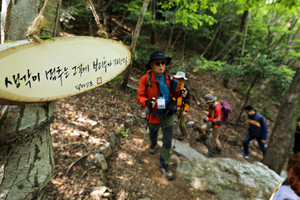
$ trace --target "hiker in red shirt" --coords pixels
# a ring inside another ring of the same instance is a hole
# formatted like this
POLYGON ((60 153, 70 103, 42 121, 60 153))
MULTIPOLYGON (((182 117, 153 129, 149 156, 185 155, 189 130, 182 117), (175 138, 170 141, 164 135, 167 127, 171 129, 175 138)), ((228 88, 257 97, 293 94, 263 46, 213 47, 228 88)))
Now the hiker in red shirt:
POLYGON ((211 151, 211 153, 217 154, 221 154, 221 144, 219 140, 218 139, 219 136, 221 131, 221 126, 217 125, 217 122, 221 120, 222 118, 222 114, 221 105, 217 100, 216 102, 217 97, 216 97, 211 94, 207 94, 206 96, 205 94, 205 103, 209 106, 208 115, 204 117, 203 121, 206 122, 200 127, 201 133, 202 134, 195 139, 198 141, 206 141, 206 132, 209 128, 213 128, 212 136, 215 143, 217 147, 216 148, 216 149, 211 151))
MULTIPOLYGON (((150 112, 147 115, 147 120, 149 120, 149 133, 151 144, 149 151, 150 154, 154 154, 156 150, 158 131, 160 127, 163 132, 163 140, 162 138, 163 145, 161 149, 159 161, 159 169, 169 181, 170 180, 174 179, 174 175, 168 166, 171 148, 173 133, 174 118, 173 113, 169 112, 168 105, 172 100, 172 97, 177 98, 181 97, 186 97, 188 92, 186 91, 184 92, 176 89, 178 82, 171 77, 165 70, 166 67, 170 62, 172 58, 164 56, 163 52, 159 51, 156 51, 150 55, 150 60, 146 66, 148 71, 140 80, 137 98, 138 103, 142 105, 143 107, 147 107, 150 112)), ((175 113, 177 108, 176 101, 175 102, 175 113)))

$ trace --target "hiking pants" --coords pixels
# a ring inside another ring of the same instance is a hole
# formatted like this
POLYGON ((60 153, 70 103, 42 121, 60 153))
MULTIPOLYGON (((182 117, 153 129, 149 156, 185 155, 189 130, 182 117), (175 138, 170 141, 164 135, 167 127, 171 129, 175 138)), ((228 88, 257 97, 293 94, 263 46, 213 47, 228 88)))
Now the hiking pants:
MULTIPOLYGON (((221 144, 218 138, 219 138, 220 133, 222 129, 222 126, 218 128, 213 128, 212 135, 214 142, 215 142, 218 149, 221 149, 221 144)), ((212 123, 206 122, 208 123, 204 123, 200 128, 202 133, 201 136, 206 138, 206 130, 210 128, 212 128, 212 123)))
POLYGON ((260 150, 263 152, 263 157, 265 154, 266 149, 264 144, 262 142, 262 138, 260 137, 258 138, 254 137, 249 133, 248 134, 244 140, 243 143, 244 147, 244 151, 245 155, 249 155, 249 145, 250 141, 254 139, 255 138, 257 141, 259 145, 260 150))
POLYGON ((300 134, 296 133, 295 135, 294 144, 293 150, 295 154, 298 152, 300 152, 300 134))
POLYGON ((181 136, 185 136, 187 135, 187 131, 186 126, 184 122, 185 122, 185 116, 182 116, 182 112, 184 111, 179 112, 181 111, 179 110, 178 109, 176 113, 177 119, 179 119, 179 115, 181 114, 179 123, 179 127, 181 132, 181 136))
POLYGON ((160 158, 159 157, 160 165, 163 166, 168 165, 172 143, 173 131, 174 119, 173 115, 167 115, 166 118, 160 118, 160 124, 149 124, 149 133, 151 144, 151 145, 155 146, 157 143, 157 141, 158 131, 160 127, 163 131, 163 137, 162 139, 163 145, 161 149, 160 158))

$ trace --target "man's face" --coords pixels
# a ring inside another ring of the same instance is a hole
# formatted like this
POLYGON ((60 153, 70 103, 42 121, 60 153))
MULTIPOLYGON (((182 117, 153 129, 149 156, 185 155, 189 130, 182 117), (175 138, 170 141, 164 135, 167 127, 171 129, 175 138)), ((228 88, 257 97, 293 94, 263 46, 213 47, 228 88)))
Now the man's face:
POLYGON ((184 78, 174 78, 178 81, 178 85, 180 85, 184 82, 184 78))
POLYGON ((300 121, 298 121, 297 124, 300 128, 300 121))
POLYGON ((245 110, 245 112, 246 112, 248 116, 250 116, 256 113, 255 112, 254 110, 248 111, 250 110, 245 110))
POLYGON ((214 104, 214 102, 207 102, 207 105, 210 106, 214 104))
POLYGON ((165 69, 166 61, 165 59, 156 59, 158 60, 154 60, 153 59, 151 68, 153 69, 154 73, 155 73, 160 76, 164 73, 165 69))

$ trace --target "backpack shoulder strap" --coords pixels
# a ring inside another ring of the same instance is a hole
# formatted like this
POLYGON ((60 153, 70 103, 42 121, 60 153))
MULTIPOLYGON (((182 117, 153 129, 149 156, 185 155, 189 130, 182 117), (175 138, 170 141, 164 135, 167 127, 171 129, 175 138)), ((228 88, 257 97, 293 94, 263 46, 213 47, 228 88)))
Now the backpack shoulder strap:
POLYGON ((149 85, 151 88, 151 83, 152 73, 151 72, 147 73, 149 74, 147 86, 146 84, 146 91, 149 85))

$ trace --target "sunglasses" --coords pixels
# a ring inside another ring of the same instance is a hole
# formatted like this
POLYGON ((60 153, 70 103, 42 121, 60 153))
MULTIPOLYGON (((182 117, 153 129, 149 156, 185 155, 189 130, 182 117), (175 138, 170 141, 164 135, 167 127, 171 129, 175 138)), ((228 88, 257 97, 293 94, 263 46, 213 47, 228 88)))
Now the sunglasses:
POLYGON ((160 62, 156 62, 155 64, 156 66, 160 66, 160 64, 165 65, 166 63, 166 61, 162 61, 160 62))

